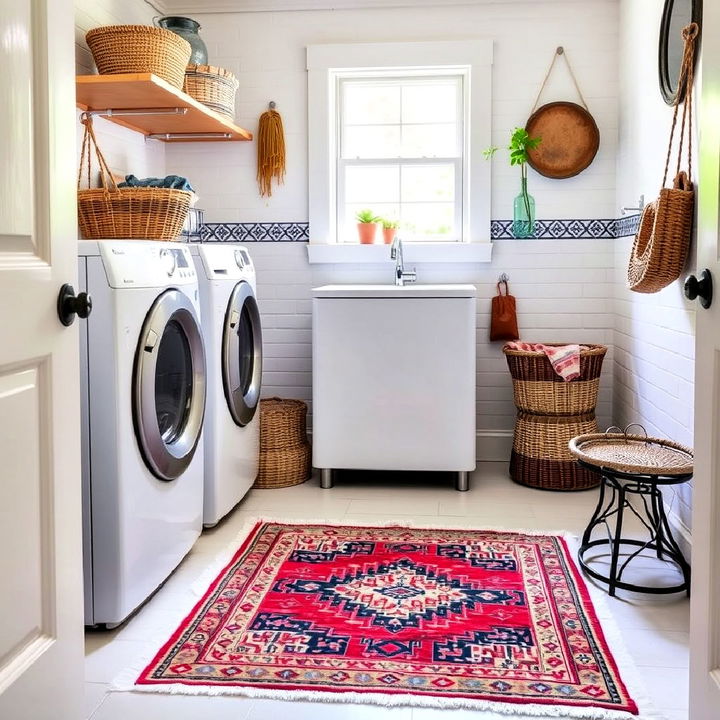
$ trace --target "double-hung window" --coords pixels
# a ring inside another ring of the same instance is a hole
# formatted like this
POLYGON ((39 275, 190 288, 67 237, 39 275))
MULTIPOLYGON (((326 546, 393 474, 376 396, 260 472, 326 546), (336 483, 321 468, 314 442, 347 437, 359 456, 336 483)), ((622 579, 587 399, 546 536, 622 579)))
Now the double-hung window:
POLYGON ((400 77, 389 74, 338 77, 337 166, 337 237, 339 242, 356 242, 355 217, 358 211, 369 209, 376 215, 399 225, 399 232, 405 241, 461 241, 463 236, 463 189, 465 170, 464 73, 440 74, 426 72, 400 77))
MULTIPOLYGON (((307 48, 309 144, 309 212, 311 245, 346 247, 358 244, 356 213, 363 210, 399 225, 398 234, 409 244, 438 248, 436 255, 446 254, 455 246, 475 246, 473 257, 490 257, 477 246, 490 244, 490 165, 482 156, 482 150, 490 145, 492 40, 456 41, 331 45, 314 45, 307 48)), ((461 259, 453 250, 452 259, 461 259)))

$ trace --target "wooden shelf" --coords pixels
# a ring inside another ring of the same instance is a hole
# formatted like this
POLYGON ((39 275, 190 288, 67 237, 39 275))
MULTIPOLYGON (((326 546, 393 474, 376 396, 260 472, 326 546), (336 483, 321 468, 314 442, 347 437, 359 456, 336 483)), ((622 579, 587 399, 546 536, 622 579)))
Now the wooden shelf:
POLYGON ((145 135, 186 134, 223 134, 216 137, 156 137, 166 142, 221 141, 241 141, 252 140, 252 133, 237 126, 155 75, 144 73, 142 74, 86 75, 76 76, 76 103, 79 108, 93 111, 185 108, 185 114, 104 115, 106 119, 145 135))

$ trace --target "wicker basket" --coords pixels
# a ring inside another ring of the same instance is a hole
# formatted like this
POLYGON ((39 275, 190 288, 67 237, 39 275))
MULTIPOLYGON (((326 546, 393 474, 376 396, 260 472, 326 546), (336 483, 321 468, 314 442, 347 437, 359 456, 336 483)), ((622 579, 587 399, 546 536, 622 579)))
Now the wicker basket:
POLYGON ((85 239, 131 239, 174 240, 180 235, 187 216, 192 194, 186 191, 164 188, 145 187, 133 188, 119 188, 97 144, 90 116, 83 116, 83 123, 85 127, 81 155, 77 196, 78 218, 81 233, 85 239), (101 188, 80 189, 83 168, 87 169, 88 185, 91 177, 91 156, 94 152, 100 167, 101 188))
POLYGON ((575 491, 596 487, 601 480, 598 474, 580 466, 567 448, 571 439, 578 435, 597 432, 597 423, 593 413, 576 416, 549 416, 520 412, 516 420, 510 466, 511 479, 520 484, 546 490, 575 491))
POLYGON ((567 383, 554 371, 548 358, 544 353, 509 349, 503 349, 513 381, 514 402, 518 410, 543 415, 570 416, 594 412, 597 402, 601 369, 607 348, 601 345, 585 345, 580 353, 580 377, 567 383))
POLYGON ((311 450, 306 431, 306 421, 307 405, 301 401, 274 397, 260 401, 260 457, 258 474, 254 484, 254 488, 280 488, 301 484, 311 477, 311 450))
POLYGON ((116 25, 100 27, 90 30, 85 36, 100 74, 151 73, 163 79, 178 89, 182 89, 186 67, 191 54, 191 46, 185 39, 166 29, 140 25, 116 25))
POLYGON ((239 84, 237 79, 233 73, 226 69, 207 65, 188 65, 185 71, 184 92, 214 111, 226 117, 234 123, 235 109, 235 97, 239 84))

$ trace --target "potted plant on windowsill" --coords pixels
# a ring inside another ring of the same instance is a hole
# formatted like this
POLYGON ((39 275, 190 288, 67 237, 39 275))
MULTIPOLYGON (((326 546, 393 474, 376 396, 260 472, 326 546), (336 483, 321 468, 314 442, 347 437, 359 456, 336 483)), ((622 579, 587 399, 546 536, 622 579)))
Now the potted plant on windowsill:
MULTIPOLYGON (((535 201, 527 192, 527 171, 528 151, 536 148, 542 142, 540 137, 531 138, 524 128, 516 127, 511 134, 510 142, 507 148, 510 152, 510 165, 520 165, 521 175, 521 192, 514 200, 513 227, 513 235, 517 238, 524 238, 529 237, 534 233, 535 211, 535 201)), ((499 148, 494 146, 482 152, 488 160, 499 148)))
POLYGON ((356 214, 357 225, 360 244, 374 244, 377 227, 376 223, 381 219, 368 209, 363 209, 356 214))
POLYGON ((385 218, 380 218, 380 222, 382 225, 383 240, 385 244, 392 244, 400 223, 397 221, 385 218))

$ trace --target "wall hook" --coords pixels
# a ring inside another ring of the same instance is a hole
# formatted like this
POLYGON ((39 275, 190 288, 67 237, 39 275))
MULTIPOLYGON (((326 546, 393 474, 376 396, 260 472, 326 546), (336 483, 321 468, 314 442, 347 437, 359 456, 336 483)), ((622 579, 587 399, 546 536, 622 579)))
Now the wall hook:
POLYGON ((498 282, 501 283, 506 283, 509 281, 509 277, 504 271, 499 277, 498 282))
POLYGON ((621 207, 621 214, 625 215, 630 212, 635 212, 642 213, 645 205, 644 198, 644 194, 641 194, 639 198, 637 207, 621 207))
POLYGON ((268 104, 268 106, 270 110, 274 110, 276 107, 276 102, 274 101, 270 101, 268 104))
POLYGON ((558 46, 556 50, 557 55, 562 55, 564 52, 564 47, 562 46, 558 46))

